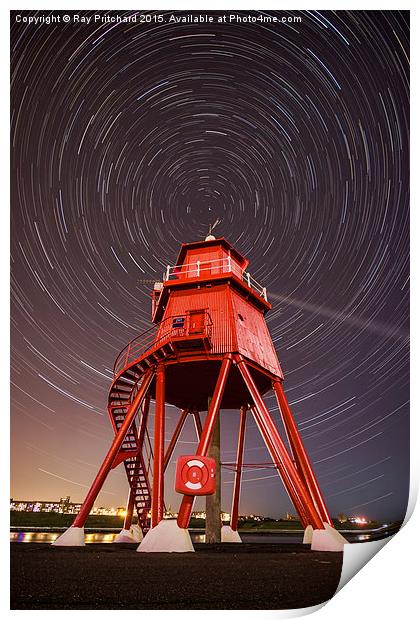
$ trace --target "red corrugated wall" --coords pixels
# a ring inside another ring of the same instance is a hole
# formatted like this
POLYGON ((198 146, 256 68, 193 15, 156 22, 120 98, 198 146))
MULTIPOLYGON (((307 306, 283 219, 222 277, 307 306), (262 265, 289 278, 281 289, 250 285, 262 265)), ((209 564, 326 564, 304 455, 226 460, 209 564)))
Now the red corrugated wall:
MULTIPOLYGON (((229 254, 224 248, 215 246, 217 247, 211 247, 206 250, 205 248, 189 249, 186 254, 183 265, 183 274, 189 274, 189 277, 195 277, 197 274, 195 267, 198 260, 201 264, 201 275, 206 275, 224 273, 228 271, 228 260, 229 254), (210 264, 208 264, 208 261, 215 261, 210 264), (191 266, 188 270, 186 265, 191 266)), ((242 271, 238 262, 234 257, 231 257, 231 271, 240 278, 242 274, 242 271)), ((182 277, 187 277, 186 275, 182 277)))
POLYGON ((237 291, 232 290, 233 319, 235 320, 236 326, 238 351, 247 357, 253 360, 276 375, 282 376, 281 370, 268 328, 263 313, 240 295, 237 291))
MULTIPOLYGON (((224 252, 222 248, 216 247, 210 247, 207 251, 202 248, 192 249, 188 250, 184 261, 184 265, 188 265, 195 266, 198 260, 202 264, 201 271, 201 275, 210 275, 214 273, 222 273, 222 262, 220 259, 227 257, 227 253, 224 252), (216 261, 209 264, 208 261, 216 261)), ((196 275, 195 269, 191 269, 187 272, 196 275)))
POLYGON ((244 298, 227 284, 222 284, 209 287, 205 286, 201 289, 177 290, 171 291, 164 317, 183 315, 192 310, 206 310, 210 315, 213 323, 212 330, 212 353, 238 352, 249 358, 276 375, 283 376, 263 313, 250 302, 244 298))
POLYGON ((230 326, 230 291, 227 284, 200 288, 198 289, 171 292, 165 312, 164 318, 171 316, 183 315, 190 310, 207 310, 211 317, 213 323, 212 330, 212 353, 222 353, 234 351, 234 342, 233 331, 230 326))

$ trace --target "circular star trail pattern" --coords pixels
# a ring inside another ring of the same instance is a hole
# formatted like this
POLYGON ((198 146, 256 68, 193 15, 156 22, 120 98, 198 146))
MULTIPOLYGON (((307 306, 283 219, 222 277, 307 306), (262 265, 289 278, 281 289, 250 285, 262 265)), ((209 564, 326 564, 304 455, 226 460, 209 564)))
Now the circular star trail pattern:
MULTIPOLYGON (((220 218, 215 234, 225 237, 250 259, 250 273, 267 288, 273 309, 266 318, 285 373, 285 388, 331 513, 362 514, 385 521, 404 516, 408 490, 408 18, 405 12, 251 12, 252 16, 300 17, 300 21, 272 24, 173 24, 167 11, 164 23, 140 23, 142 13, 124 12, 119 15, 137 16, 137 23, 39 24, 16 23, 16 16, 46 16, 52 13, 12 12, 12 460, 12 494, 15 498, 52 500, 67 494, 81 501, 113 435, 105 412, 114 358, 126 342, 150 326, 150 287, 138 280, 160 278, 166 264, 173 264, 181 243, 203 239, 211 223, 220 218)), ((279 516, 292 508, 273 470, 246 469, 240 512, 279 516)), ((124 471, 114 470, 97 503, 123 506, 127 490, 124 471)), ((222 418, 222 459, 234 461, 238 414, 225 412, 222 418)), ((267 455, 254 424, 249 421, 245 462, 267 462, 267 455)), ((195 440, 192 424, 185 428, 177 454, 193 452, 195 440)), ((224 470, 223 508, 229 511, 233 472, 224 470)), ((179 501, 168 482, 165 502, 176 509, 179 501)), ((168 406, 167 440, 178 412, 168 406)), ((274 397, 266 400, 278 423, 274 397)))

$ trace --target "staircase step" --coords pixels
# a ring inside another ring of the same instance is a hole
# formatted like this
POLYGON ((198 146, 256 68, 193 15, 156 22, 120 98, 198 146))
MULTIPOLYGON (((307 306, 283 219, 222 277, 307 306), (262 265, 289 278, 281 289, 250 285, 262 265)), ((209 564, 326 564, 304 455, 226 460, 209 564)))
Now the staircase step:
POLYGON ((126 397, 124 397, 120 394, 118 393, 114 393, 116 394, 112 394, 109 396, 110 404, 119 405, 125 406, 126 405, 130 404, 130 399, 126 397))
POLYGON ((130 380, 130 382, 123 382, 120 380, 117 381, 119 382, 115 382, 113 388, 118 391, 123 391, 129 393, 131 393, 133 389, 136 384, 135 382, 130 380))
POLYGON ((113 417, 115 416, 122 415, 125 417, 125 416, 127 412, 127 407, 124 405, 116 405, 114 406, 109 408, 113 417))
POLYGON ((134 384, 132 385, 122 385, 118 383, 114 383, 110 391, 110 393, 114 392, 123 393, 129 396, 133 390, 134 388, 134 384))
POLYGON ((142 373, 141 373, 135 369, 137 368, 136 367, 125 369, 124 376, 128 376, 131 379, 138 380, 140 377, 142 373))
MULTIPOLYGON (((117 400, 121 401, 120 405, 125 405, 130 402, 130 396, 131 392, 120 392, 117 390, 111 390, 113 391, 109 393, 109 396, 110 400, 116 401, 117 400)), ((113 404, 117 405, 120 403, 115 403, 113 404)))

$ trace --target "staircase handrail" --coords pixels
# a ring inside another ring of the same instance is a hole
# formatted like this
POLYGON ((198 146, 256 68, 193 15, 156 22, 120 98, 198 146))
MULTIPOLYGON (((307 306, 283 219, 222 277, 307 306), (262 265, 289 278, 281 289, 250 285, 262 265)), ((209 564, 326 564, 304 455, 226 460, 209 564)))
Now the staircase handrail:
MULTIPOLYGON (((131 340, 119 353, 115 361, 113 370, 114 378, 125 369, 130 366, 132 361, 141 357, 149 350, 156 347, 160 342, 161 346, 166 338, 169 341, 174 332, 177 336, 183 329, 185 332, 185 323, 181 328, 173 327, 169 331, 164 330, 160 337, 156 338, 157 333, 160 331, 163 325, 171 321, 173 326, 174 318, 182 318, 186 319, 191 313, 173 315, 166 318, 140 334, 131 340), (133 349, 136 356, 131 355, 133 349)), ((207 335, 211 337, 211 331, 212 321, 209 312, 204 311, 205 319, 204 327, 207 335)))

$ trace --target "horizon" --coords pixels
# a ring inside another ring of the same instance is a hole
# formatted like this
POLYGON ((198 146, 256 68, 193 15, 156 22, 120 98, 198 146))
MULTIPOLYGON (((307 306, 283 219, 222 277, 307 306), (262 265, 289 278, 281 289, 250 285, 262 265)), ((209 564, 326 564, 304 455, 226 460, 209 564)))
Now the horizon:
MULTIPOLYGON (((299 517, 294 513, 286 513, 277 518, 272 516, 258 513, 239 513, 238 518, 241 519, 249 517, 257 517, 265 520, 280 521, 299 521, 299 517)), ((101 510, 115 511, 115 514, 109 515, 100 515, 103 516, 125 516, 123 515, 118 515, 116 511, 120 512, 126 509, 126 504, 122 505, 107 506, 94 504, 90 514, 94 514, 94 511, 101 510)), ((12 497, 9 502, 18 503, 31 503, 60 504, 60 500, 46 500, 34 499, 28 500, 16 499, 12 497)), ((351 514, 345 515, 342 511, 335 515, 331 515, 332 519, 338 520, 341 515, 345 516, 347 521, 357 518, 366 518, 365 514, 351 514)), ((41 510, 40 511, 14 510, 10 509, 11 512, 45 513, 64 514, 76 514, 71 513, 41 510)), ((164 511, 164 518, 168 518, 167 515, 171 514, 175 516, 179 514, 170 507, 164 511)), ((193 510, 192 517, 197 518, 197 513, 206 515, 205 507, 203 510, 193 510)), ((221 515, 227 515, 227 517, 221 520, 227 521, 230 512, 221 507, 221 515)), ((82 502, 73 502, 70 497, 69 502, 63 502, 66 504, 78 505, 82 502)), ((368 518, 368 522, 381 522, 378 518, 368 518)), ((390 522, 394 522, 390 519, 384 519, 381 523, 390 522)))

